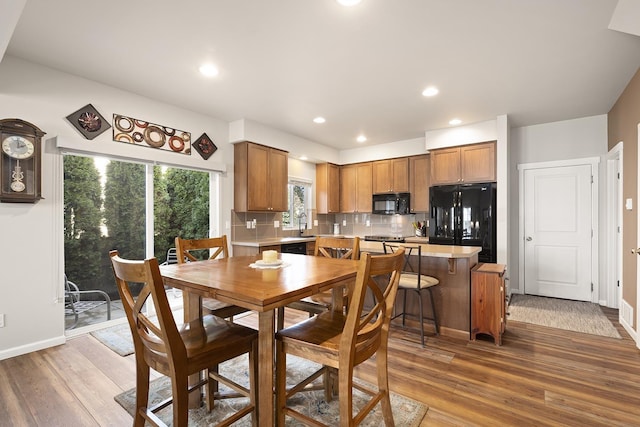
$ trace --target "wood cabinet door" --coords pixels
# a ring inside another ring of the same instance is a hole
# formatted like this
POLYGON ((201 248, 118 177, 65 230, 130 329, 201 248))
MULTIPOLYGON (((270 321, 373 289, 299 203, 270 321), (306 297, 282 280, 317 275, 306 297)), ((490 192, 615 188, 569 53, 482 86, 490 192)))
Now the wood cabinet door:
POLYGON ((344 213, 351 213, 356 211, 356 165, 348 165, 340 167, 340 211, 344 213))
POLYGON ((392 192, 409 192, 409 173, 410 175, 409 158, 405 158, 391 159, 392 173, 392 192))
POLYGON ((384 160, 372 162, 372 179, 373 185, 372 190, 373 194, 382 193, 409 192, 409 158, 398 158, 396 159, 384 160))
POLYGON ((460 150, 457 146, 452 148, 432 150, 430 154, 431 158, 431 185, 435 185, 454 184, 458 183, 461 178, 460 157, 460 150))
POLYGON ((373 192, 372 173, 372 163, 362 163, 357 165, 356 170, 356 212, 368 213, 372 211, 372 196, 373 192))
POLYGON ((409 158, 409 171, 410 173, 409 190, 411 194, 411 212, 429 212, 429 197, 430 175, 430 155, 422 155, 409 158))
POLYGON ((270 197, 269 167, 270 148, 264 146, 250 143, 247 146, 247 185, 246 194, 248 211, 265 211, 269 210, 271 206, 270 197))
POLYGON ((471 183, 474 182, 492 182, 496 181, 496 175, 495 142, 476 144, 460 147, 461 178, 463 182, 471 183))
POLYGON ((270 149, 269 162, 269 173, 268 182, 270 202, 269 210, 277 212, 288 211, 288 189, 288 156, 286 152, 274 149, 270 149))
POLYGON ((335 213, 340 212, 340 169, 337 165, 328 163, 316 164, 316 205, 317 213, 322 214, 335 213))
POLYGON ((381 161, 376 161, 372 163, 372 177, 373 193, 383 193, 392 192, 393 182, 393 174, 391 162, 388 160, 383 160, 381 161))

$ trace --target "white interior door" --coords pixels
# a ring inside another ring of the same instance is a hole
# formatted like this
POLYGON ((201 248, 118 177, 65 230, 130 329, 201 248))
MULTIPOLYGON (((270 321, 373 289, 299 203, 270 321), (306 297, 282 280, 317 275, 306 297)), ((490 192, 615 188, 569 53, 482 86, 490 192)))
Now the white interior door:
POLYGON ((592 204, 591 197, 592 165, 583 165, 537 168, 524 170, 524 293, 575 300, 592 301, 592 270, 591 266, 592 222, 592 204))

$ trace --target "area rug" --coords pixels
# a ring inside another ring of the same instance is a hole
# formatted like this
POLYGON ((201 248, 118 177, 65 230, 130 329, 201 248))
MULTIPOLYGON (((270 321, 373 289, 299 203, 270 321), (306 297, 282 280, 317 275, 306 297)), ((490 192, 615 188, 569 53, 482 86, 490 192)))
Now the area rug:
POLYGON ((597 304, 586 302, 518 294, 512 294, 508 310, 509 314, 508 320, 524 322, 578 332, 617 338, 622 338, 615 328, 605 315, 597 304))
POLYGON ((115 352, 122 356, 127 356, 134 353, 134 349, 132 337, 128 322, 123 324, 110 327, 91 332, 91 335, 115 352))
MULTIPOLYGON (((324 399, 324 394, 322 390, 300 393, 289 400, 288 404, 303 413, 328 425, 339 425, 339 400, 335 399, 327 404, 324 399)), ((421 403, 396 394, 392 393, 391 398, 392 409, 396 426, 417 427, 426 414, 428 407, 421 403)), ((239 398, 217 401, 216 406, 212 412, 207 412, 205 407, 190 410, 189 417, 189 427, 214 425, 233 411, 245 404, 246 400, 239 398)), ((287 359, 287 378, 291 385, 313 373, 320 365, 290 355, 287 359)), ((220 365, 220 373, 241 384, 248 385, 247 356, 243 355, 220 365)), ((161 377, 151 382, 149 397, 150 406, 155 404, 171 396, 171 385, 169 377, 161 377)), ((128 413, 133 414, 135 410, 135 388, 118 395, 114 398, 128 413)), ((361 426, 376 427, 383 425, 381 407, 379 403, 370 414, 366 417, 361 426)), ((168 426, 172 426, 172 404, 157 414, 168 426)), ((366 395, 355 389, 354 394, 354 408, 360 408, 366 403, 366 395)), ((233 425, 239 427, 246 427, 251 426, 251 417, 247 416, 233 425)), ((299 422, 287 417, 286 426, 301 426, 299 422)), ((375 390, 375 386, 359 381, 363 385, 375 390)), ((225 388, 220 384, 221 390, 225 388)))

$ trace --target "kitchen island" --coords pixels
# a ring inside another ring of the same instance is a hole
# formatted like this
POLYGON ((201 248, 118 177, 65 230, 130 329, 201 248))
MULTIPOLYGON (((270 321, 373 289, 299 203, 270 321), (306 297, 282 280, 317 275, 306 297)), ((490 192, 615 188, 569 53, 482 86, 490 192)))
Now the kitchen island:
MULTIPOLYGON (((408 238, 407 244, 420 244, 422 252, 421 273, 437 278, 440 282, 433 290, 435 303, 441 334, 469 340, 470 322, 470 288, 471 270, 478 262, 478 255, 481 250, 481 247, 458 246, 426 244, 419 238, 414 239, 408 238)), ((361 252, 384 253, 382 242, 375 242, 361 241, 361 252)), ((407 299, 407 313, 419 314, 417 298, 412 298, 410 293, 407 299)), ((428 295, 423 300, 423 310, 426 316, 430 316, 431 308, 428 295)), ((400 292, 396 301, 396 308, 401 310, 402 296, 400 292)), ((430 327, 433 332, 433 323, 425 320, 425 333, 430 327)), ((417 326, 417 320, 407 318, 407 324, 417 326)), ((394 323, 400 323, 402 318, 394 319, 394 323)))

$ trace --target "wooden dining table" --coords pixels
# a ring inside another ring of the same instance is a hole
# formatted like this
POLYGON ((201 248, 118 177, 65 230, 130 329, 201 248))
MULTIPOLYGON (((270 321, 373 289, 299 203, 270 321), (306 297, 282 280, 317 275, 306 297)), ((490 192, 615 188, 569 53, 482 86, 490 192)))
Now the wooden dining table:
POLYGON ((333 290, 333 307, 342 309, 343 288, 355 280, 358 262, 295 254, 278 254, 282 264, 276 268, 256 268, 249 266, 262 258, 258 256, 240 256, 180 264, 161 266, 161 272, 166 285, 185 291, 185 321, 191 321, 201 314, 201 297, 208 297, 239 306, 258 313, 258 356, 259 360, 258 375, 258 426, 272 426, 274 422, 274 354, 275 310, 292 302, 324 291, 333 290))

